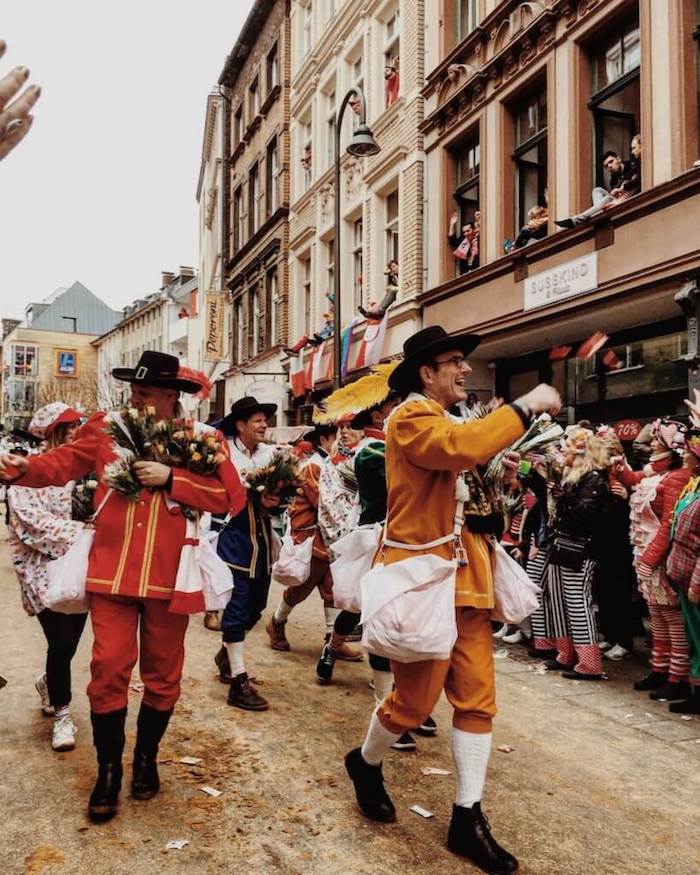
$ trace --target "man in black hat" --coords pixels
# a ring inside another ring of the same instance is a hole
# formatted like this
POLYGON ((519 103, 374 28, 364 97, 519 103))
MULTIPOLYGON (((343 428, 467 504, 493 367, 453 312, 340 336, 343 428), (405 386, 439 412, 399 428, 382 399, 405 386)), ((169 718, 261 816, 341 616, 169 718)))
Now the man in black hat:
MULTIPOLYGON (((258 711, 268 710, 268 703, 253 686, 245 669, 244 644, 246 633, 256 625, 267 603, 272 562, 271 551, 272 538, 269 511, 280 502, 272 497, 248 493, 247 505, 233 518, 213 517, 212 530, 219 531, 218 552, 231 569, 234 587, 221 621, 223 644, 215 658, 221 680, 229 685, 228 703, 243 710, 258 711)), ((274 457, 274 448, 264 443, 269 418, 277 411, 277 405, 260 403, 253 397, 245 396, 234 403, 229 414, 217 426, 227 438, 232 461, 242 479, 247 471, 268 466, 274 457)))
POLYGON ((404 343, 404 360, 389 376, 389 385, 405 400, 388 421, 386 444, 387 502, 386 542, 382 555, 386 566, 420 554, 460 560, 454 577, 457 638, 449 659, 391 663, 396 686, 373 714, 363 745, 347 754, 345 762, 360 808, 369 818, 388 823, 396 819, 396 811, 383 785, 382 758, 403 733, 420 725, 434 709, 443 689, 453 707, 452 749, 457 777, 457 791, 447 846, 489 873, 515 873, 518 861, 495 842, 479 806, 491 747, 491 729, 496 707, 490 616, 495 603, 489 541, 477 526, 474 530, 457 515, 456 491, 459 472, 476 469, 521 436, 533 415, 546 411, 557 413, 561 403, 557 391, 543 384, 513 403, 499 409, 480 420, 461 422, 448 414, 449 407, 467 398, 466 379, 471 370, 465 358, 480 343, 476 335, 450 336, 437 325, 418 332, 404 343))
MULTIPOLYGON (((188 615, 171 611, 180 556, 186 537, 186 520, 177 505, 218 513, 237 512, 245 500, 236 472, 228 459, 219 465, 216 476, 204 476, 151 461, 136 461, 133 467, 143 488, 133 502, 117 491, 108 492, 103 480, 105 468, 117 458, 114 443, 105 426, 105 413, 95 413, 71 442, 30 460, 12 456, 0 457, 0 477, 31 487, 60 486, 96 470, 99 484, 94 503, 99 509, 87 573, 86 589, 91 595, 91 616, 94 638, 88 694, 99 768, 97 781, 89 800, 88 813, 93 821, 105 821, 116 814, 122 777, 122 758, 129 683, 137 658, 145 688, 139 715, 133 765, 132 797, 144 801, 158 793, 157 751, 179 695, 188 615)), ((180 392, 196 393, 203 387, 196 380, 180 377, 178 358, 159 352, 144 352, 135 368, 116 368, 112 376, 131 384, 130 405, 141 412, 153 407, 158 418, 174 418, 180 392)))

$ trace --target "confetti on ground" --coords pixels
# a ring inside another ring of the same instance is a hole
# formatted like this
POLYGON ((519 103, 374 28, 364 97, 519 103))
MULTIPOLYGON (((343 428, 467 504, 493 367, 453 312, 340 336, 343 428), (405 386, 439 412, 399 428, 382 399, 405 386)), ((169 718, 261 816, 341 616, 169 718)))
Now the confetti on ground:
POLYGON ((508 745, 504 744, 498 746, 497 750, 504 753, 510 753, 514 751, 514 748, 508 745))
POLYGON ((503 659, 508 658, 509 652, 506 648, 504 648, 497 651, 493 653, 495 659, 503 659))
POLYGON ((451 774, 451 772, 447 770, 439 768, 433 767, 427 767, 420 769, 424 775, 435 775, 446 776, 451 774))
POLYGON ((139 693, 144 692, 145 686, 142 682, 134 682, 129 684, 129 688, 133 691, 139 693))
POLYGON ((220 796, 223 792, 209 786, 201 786, 199 789, 204 793, 215 798, 220 796))
POLYGON ((630 713, 629 714, 625 714, 624 717, 625 720, 630 719, 634 717, 634 714, 630 713))
POLYGON ((418 805, 412 805, 409 810, 410 810, 424 818, 430 818, 434 816, 433 813, 422 807, 418 805))
POLYGON ((189 840, 183 839, 170 840, 172 841, 167 842, 166 847, 167 850, 180 850, 190 843, 189 840))
POLYGON ((179 762, 188 765, 196 765, 204 760, 201 758, 190 756, 186 756, 179 759, 179 762))
POLYGON ((648 718, 652 718, 653 716, 653 714, 649 712, 645 712, 645 716, 648 718))
POLYGON ((681 718, 681 720, 687 721, 691 721, 692 720, 692 716, 690 715, 682 715, 681 718))

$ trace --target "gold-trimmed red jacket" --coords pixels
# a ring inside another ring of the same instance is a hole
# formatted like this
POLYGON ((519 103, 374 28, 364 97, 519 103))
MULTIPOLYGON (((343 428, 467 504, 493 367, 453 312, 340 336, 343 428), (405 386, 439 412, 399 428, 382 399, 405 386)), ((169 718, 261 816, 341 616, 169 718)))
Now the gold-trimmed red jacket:
MULTIPOLYGON (((202 476, 177 468, 173 469, 172 484, 169 491, 142 489, 138 500, 130 501, 115 491, 111 494, 96 520, 94 541, 89 560, 87 591, 108 595, 170 599, 174 588, 181 549, 185 540, 186 521, 179 506, 168 508, 166 499, 213 513, 237 513, 245 506, 246 495, 235 469, 227 457, 214 476, 202 476)), ((106 491, 101 479, 105 466, 116 458, 113 441, 105 430, 104 413, 95 413, 80 430, 75 440, 39 456, 30 457, 28 472, 15 482, 19 485, 32 487, 59 486, 95 471, 100 482, 95 497, 95 506, 99 507, 106 491)))

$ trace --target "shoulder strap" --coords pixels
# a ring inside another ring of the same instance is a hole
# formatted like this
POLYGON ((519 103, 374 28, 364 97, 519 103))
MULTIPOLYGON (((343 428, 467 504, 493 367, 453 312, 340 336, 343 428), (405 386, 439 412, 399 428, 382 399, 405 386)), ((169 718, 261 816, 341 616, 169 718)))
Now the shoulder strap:
POLYGON ((113 491, 110 487, 106 492, 100 504, 92 516, 89 521, 94 522, 105 506, 107 502, 113 491))

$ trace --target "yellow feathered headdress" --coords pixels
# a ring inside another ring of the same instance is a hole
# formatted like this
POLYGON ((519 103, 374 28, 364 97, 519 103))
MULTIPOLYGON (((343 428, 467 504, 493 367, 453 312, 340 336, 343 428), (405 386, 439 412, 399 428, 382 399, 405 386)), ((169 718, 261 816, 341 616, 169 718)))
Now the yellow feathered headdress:
POLYGON ((344 416, 360 413, 384 402, 391 392, 388 382, 389 377, 398 364, 398 361, 377 365, 371 368, 371 373, 335 391, 322 402, 321 406, 314 409, 313 420, 315 424, 328 424, 336 422, 344 416))

